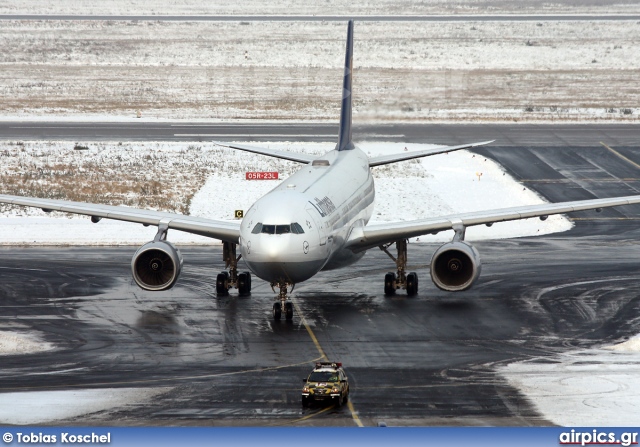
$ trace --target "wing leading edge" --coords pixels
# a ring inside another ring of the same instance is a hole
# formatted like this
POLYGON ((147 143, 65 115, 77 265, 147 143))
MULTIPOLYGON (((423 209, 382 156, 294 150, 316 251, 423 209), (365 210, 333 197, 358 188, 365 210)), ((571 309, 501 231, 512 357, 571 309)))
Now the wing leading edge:
POLYGON ((561 214, 577 211, 592 210, 601 208, 635 204, 640 203, 640 195, 614 198, 598 199, 555 203, 481 211, 445 216, 429 219, 369 225, 365 227, 355 227, 349 236, 346 246, 356 252, 365 250, 383 244, 440 231, 451 230, 454 226, 461 225, 465 227, 498 222, 561 214))
POLYGON ((156 211, 116 206, 48 199, 44 199, 6 195, 0 195, 0 203, 12 204, 45 209, 45 211, 60 211, 75 214, 137 223, 154 226, 165 225, 169 228, 237 244, 240 232, 240 222, 229 222, 156 211))

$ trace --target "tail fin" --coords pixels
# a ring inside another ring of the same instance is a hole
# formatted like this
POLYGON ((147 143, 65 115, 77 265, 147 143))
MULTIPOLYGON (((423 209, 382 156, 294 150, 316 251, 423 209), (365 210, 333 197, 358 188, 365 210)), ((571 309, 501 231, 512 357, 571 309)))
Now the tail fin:
POLYGON ((343 94, 342 101, 338 143, 336 148, 338 151, 349 150, 354 148, 352 141, 352 132, 351 128, 352 124, 352 79, 353 45, 353 31, 354 23, 351 19, 348 24, 347 40, 345 61, 345 65, 343 85, 343 94))

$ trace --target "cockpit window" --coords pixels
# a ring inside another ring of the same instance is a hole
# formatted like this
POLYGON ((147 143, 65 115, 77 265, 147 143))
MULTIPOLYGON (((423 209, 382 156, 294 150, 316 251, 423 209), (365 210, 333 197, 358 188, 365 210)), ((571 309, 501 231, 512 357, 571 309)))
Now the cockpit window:
POLYGON ((252 229, 252 234, 257 234, 261 233, 266 234, 275 234, 277 235, 293 233, 296 234, 304 234, 303 228, 297 223, 293 223, 289 225, 272 225, 259 223, 252 229))

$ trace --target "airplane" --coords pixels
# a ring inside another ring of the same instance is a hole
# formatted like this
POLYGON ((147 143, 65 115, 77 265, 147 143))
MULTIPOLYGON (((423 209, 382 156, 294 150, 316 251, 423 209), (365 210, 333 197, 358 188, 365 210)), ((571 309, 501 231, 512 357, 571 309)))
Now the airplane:
POLYGON ((384 294, 391 295, 402 288, 410 297, 418 294, 418 276, 416 272, 407 272, 407 242, 409 238, 454 229, 454 237, 435 251, 430 261, 430 276, 436 287, 449 292, 468 290, 477 280, 481 271, 481 260, 477 249, 465 240, 466 227, 536 217, 544 220, 551 215, 640 203, 640 195, 524 206, 442 216, 418 220, 368 225, 374 209, 375 187, 371 170, 382 165, 485 145, 491 141, 369 157, 352 142, 352 74, 354 22, 348 22, 342 101, 337 145, 321 157, 245 145, 215 142, 221 146, 301 163, 301 169, 251 205, 241 221, 228 222, 170 213, 116 206, 27 197, 0 195, 0 203, 5 203, 90 216, 92 222, 97 223, 103 218, 131 222, 159 227, 153 241, 145 244, 134 253, 131 264, 133 279, 143 290, 162 291, 174 287, 184 265, 181 253, 167 238, 168 230, 177 230, 217 239, 223 242, 223 259, 227 269, 216 276, 216 293, 221 297, 235 287, 242 296, 251 292, 251 274, 269 282, 276 295, 273 307, 273 319, 280 320, 284 311, 286 320, 293 319, 293 307, 289 297, 295 285, 311 278, 322 271, 348 267, 360 259, 370 249, 379 247, 395 261, 397 271, 387 273, 384 278, 384 294), (250 272, 237 272, 240 259, 244 261, 250 272), (395 258, 388 250, 393 244, 397 250, 395 258))

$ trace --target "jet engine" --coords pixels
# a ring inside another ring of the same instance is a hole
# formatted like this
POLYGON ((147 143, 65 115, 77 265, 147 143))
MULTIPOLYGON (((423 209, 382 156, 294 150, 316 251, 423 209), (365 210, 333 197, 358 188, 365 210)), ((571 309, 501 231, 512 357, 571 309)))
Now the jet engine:
POLYGON ((180 274, 183 262, 182 256, 178 249, 172 244, 164 239, 147 243, 137 250, 132 259, 132 271, 135 282, 143 289, 151 291, 160 291, 169 289, 175 284, 180 274))
POLYGON ((463 241, 453 241, 443 245, 437 249, 431 260, 431 276, 435 285, 442 290, 449 291, 462 291, 471 287, 475 282, 479 276, 481 271, 481 264, 479 254, 475 247, 463 241))

